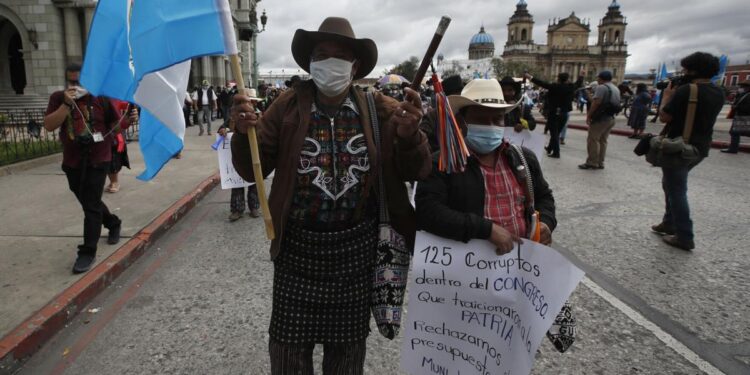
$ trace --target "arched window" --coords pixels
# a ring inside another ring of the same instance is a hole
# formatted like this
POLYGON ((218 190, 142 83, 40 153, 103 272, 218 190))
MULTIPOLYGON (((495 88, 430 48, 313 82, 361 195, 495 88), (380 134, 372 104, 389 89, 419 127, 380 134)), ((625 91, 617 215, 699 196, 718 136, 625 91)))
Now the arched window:
POLYGON ((527 37, 527 31, 524 27, 524 29, 522 29, 521 34, 521 41, 526 41, 527 37))
POLYGON ((511 30, 510 39, 511 41, 515 41, 516 30, 515 28, 511 30))
POLYGON ((619 30, 615 32, 614 42, 617 44, 618 42, 619 44, 620 38, 620 32, 619 30))
POLYGON ((607 33, 608 32, 604 31, 602 33, 602 44, 606 44, 607 42, 607 33))

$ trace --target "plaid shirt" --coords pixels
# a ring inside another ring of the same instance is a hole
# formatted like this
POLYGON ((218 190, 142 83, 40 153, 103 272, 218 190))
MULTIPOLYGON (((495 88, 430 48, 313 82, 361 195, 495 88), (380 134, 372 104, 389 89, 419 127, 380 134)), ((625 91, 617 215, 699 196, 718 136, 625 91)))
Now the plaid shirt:
POLYGON ((485 198, 484 216, 488 219, 512 233, 522 237, 526 237, 526 223, 524 215, 525 209, 525 196, 523 188, 516 178, 510 166, 498 150, 495 165, 488 167, 480 164, 480 168, 484 178, 485 198))

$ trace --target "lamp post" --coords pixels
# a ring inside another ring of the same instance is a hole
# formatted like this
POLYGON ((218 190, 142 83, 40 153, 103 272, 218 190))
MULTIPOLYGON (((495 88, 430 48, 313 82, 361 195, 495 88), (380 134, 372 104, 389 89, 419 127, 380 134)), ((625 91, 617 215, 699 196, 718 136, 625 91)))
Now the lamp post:
POLYGON ((252 83, 253 88, 258 88, 259 68, 257 48, 257 40, 258 34, 264 32, 267 22, 268 18, 264 9, 262 14, 260 18, 262 29, 258 30, 257 22, 253 22, 252 52, 253 56, 252 83))

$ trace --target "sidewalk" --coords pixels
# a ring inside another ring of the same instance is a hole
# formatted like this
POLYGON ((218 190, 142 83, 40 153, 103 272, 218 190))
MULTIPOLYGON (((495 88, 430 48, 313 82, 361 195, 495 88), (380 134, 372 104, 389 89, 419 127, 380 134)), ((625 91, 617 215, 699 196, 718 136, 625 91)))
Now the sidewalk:
MULTIPOLYGON (((178 220, 195 202, 216 186, 217 156, 210 148, 215 139, 214 135, 198 137, 198 126, 187 128, 183 158, 173 160, 150 182, 137 181, 134 177, 145 168, 137 142, 129 143, 128 148, 132 170, 123 169, 120 175, 121 190, 115 194, 104 193, 104 201, 112 212, 123 220, 122 239, 118 245, 106 245, 107 230, 103 229, 97 256, 97 266, 106 260, 108 264, 100 269, 117 267, 118 271, 112 273, 73 275, 71 269, 76 256, 76 247, 81 242, 83 214, 79 205, 68 188, 66 179, 56 158, 50 163, 0 177, 0 244, 0 302, 0 353, 0 368, 4 365, 5 355, 11 348, 5 347, 11 332, 17 337, 20 328, 30 331, 39 329, 37 319, 23 327, 19 325, 39 312, 58 296, 70 295, 70 288, 79 290, 70 302, 71 306, 52 306, 61 309, 68 315, 74 315, 83 303, 80 289, 87 283, 99 283, 96 293, 107 285, 129 263, 116 263, 107 257, 139 241, 130 241, 136 234, 143 244, 124 252, 143 251, 153 234, 158 234, 178 220)), ((51 336, 55 332, 45 332, 44 336, 51 336)), ((214 130, 220 125, 218 120, 214 125, 214 130)))

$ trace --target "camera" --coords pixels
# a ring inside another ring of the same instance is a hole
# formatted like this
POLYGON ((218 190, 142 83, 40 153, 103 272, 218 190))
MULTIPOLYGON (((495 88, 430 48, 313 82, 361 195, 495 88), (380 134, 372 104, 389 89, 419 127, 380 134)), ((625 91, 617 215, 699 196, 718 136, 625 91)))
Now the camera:
POLYGON ((670 83, 671 83, 673 87, 678 87, 687 84, 691 84, 693 77, 682 75, 679 76, 674 76, 668 79, 657 82, 656 86, 657 90, 664 90, 669 87, 670 83))
POLYGON ((75 138, 75 142, 79 145, 86 147, 91 145, 94 143, 94 139, 92 135, 87 133, 85 134, 77 135, 75 138))

